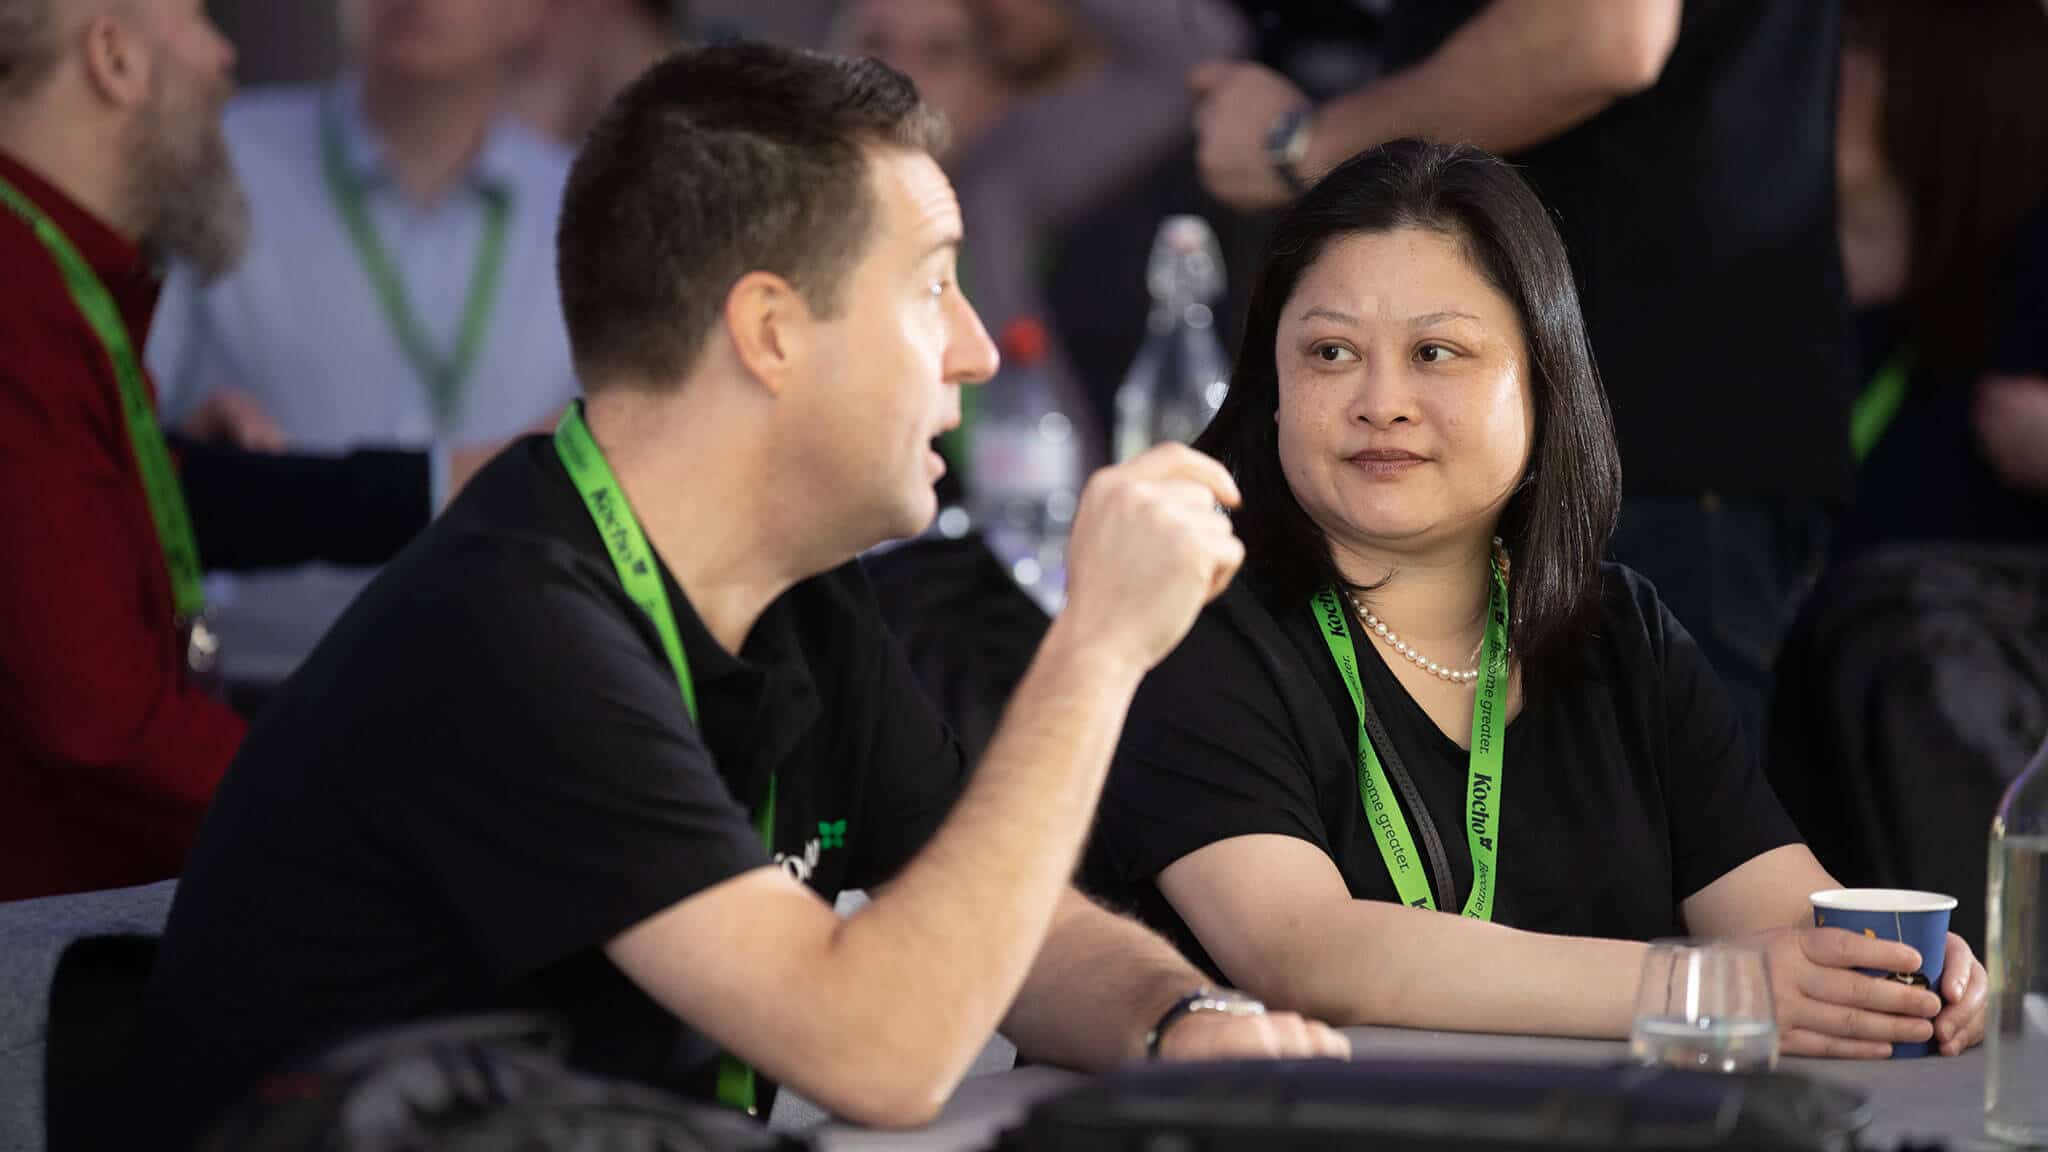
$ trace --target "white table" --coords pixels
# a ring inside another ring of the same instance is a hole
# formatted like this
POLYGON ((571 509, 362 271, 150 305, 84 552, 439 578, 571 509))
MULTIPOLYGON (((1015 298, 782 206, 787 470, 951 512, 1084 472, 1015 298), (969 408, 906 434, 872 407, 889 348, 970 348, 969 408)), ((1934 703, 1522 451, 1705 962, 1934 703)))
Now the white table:
MULTIPOLYGON (((1808 1076, 1849 1085, 1869 1096, 1874 1120, 1862 1137, 1868 1147, 1893 1148, 1903 1140, 1927 1141, 1938 1137, 1954 1149, 2001 1149, 1983 1135, 1982 1108, 1985 1059, 1981 1046, 1960 1057, 1878 1062, 1787 1060, 1784 1066, 1808 1076)), ((897 1149, 909 1152, 964 1152, 991 1147, 998 1133, 1020 1120, 1032 1103, 1080 1083, 1083 1078, 1070 1072, 1034 1067, 967 1079, 936 1123, 916 1132, 877 1132, 828 1123, 811 1133, 827 1151, 897 1149)), ((1357 1058, 1496 1060, 1601 1064, 1624 1060, 1627 1046, 1618 1042, 1427 1032, 1385 1028, 1346 1029, 1357 1058)))

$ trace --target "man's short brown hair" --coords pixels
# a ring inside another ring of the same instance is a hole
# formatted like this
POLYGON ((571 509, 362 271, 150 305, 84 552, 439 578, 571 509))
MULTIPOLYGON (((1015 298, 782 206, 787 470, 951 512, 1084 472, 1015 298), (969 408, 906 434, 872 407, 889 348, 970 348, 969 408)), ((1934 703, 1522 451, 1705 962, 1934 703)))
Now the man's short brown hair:
POLYGON ((608 107, 574 164, 566 189, 557 234, 558 279, 572 352, 586 389, 616 380, 666 384, 678 381, 693 367, 734 283, 750 272, 767 271, 787 279, 821 315, 836 313, 843 283, 866 249, 878 209, 868 179, 868 147, 936 150, 943 141, 944 122, 903 75, 879 63, 745 42, 676 51, 640 77, 608 107))

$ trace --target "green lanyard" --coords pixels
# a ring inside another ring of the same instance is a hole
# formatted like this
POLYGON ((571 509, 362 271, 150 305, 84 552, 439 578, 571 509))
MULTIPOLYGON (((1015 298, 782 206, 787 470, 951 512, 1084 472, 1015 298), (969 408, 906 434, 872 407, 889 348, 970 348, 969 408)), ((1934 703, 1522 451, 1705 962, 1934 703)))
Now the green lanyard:
MULTIPOLYGON (((1462 915, 1479 920, 1491 920, 1497 876, 1498 828, 1504 735, 1504 700, 1507 677, 1507 596, 1505 579, 1495 563, 1473 721, 1468 773, 1466 824, 1474 880, 1462 915)), ((1353 701, 1358 718, 1358 776, 1361 801, 1386 866, 1403 904, 1435 911, 1435 902, 1415 850, 1415 844, 1366 729, 1364 695, 1345 613, 1336 590, 1326 588, 1311 599, 1312 612, 1353 701)))
POLYGON ((1903 349, 1889 359, 1854 402, 1851 421, 1851 437, 1853 457, 1860 464, 1882 439, 1897 415, 1907 394, 1912 361, 1911 349, 1903 349))
MULTIPOLYGON (((697 707, 692 678, 657 562, 617 481, 584 423, 580 400, 566 412, 555 433, 556 449, 603 539, 627 594, 652 620, 679 686, 691 723, 697 723, 697 707)), ((752 1115, 756 1113, 755 1077, 752 1068, 728 1055, 721 1056, 717 1085, 718 1102, 752 1115)), ((756 829, 769 852, 773 854, 777 779, 770 773, 766 802, 756 818, 756 829)))
POLYGON ((141 367, 119 308, 108 289, 57 225, 42 210, 4 179, 0 179, 0 200, 27 223, 58 265, 76 307, 101 341, 114 369, 127 429, 170 578, 175 616, 182 620, 196 619, 205 609, 198 553, 188 511, 141 367))
POLYGON ((368 208, 364 186, 348 166, 338 105, 331 99, 323 107, 322 130, 323 173, 331 195, 402 350, 426 388, 440 430, 451 431, 460 412, 463 386, 479 355, 497 296, 510 209, 510 198, 502 189, 484 188, 486 212, 484 231, 473 265, 461 328, 453 355, 444 359, 432 346, 397 269, 377 233, 368 208))

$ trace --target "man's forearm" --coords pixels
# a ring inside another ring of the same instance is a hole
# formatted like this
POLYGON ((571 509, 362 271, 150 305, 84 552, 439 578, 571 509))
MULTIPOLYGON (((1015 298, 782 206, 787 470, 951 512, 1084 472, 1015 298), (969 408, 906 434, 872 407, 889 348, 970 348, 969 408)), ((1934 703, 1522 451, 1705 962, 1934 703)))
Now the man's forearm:
POLYGON ((1013 699, 989 751, 945 826, 871 905, 842 925, 833 946, 889 994, 877 997, 880 1003, 919 1004, 926 1039, 964 1069, 1023 984, 1068 887, 1140 670, 1110 657, 1056 621, 1013 699))
POLYGON ((1022 1053, 1038 1061, 1089 1070, 1106 1068, 1144 1055, 1144 1036, 1176 999, 1209 981, 1166 941, 1140 924, 1101 908, 1070 888, 1056 911, 1054 923, 1002 1028, 1022 1053))
POLYGON ((1305 170, 1317 175, 1359 152, 1392 139, 1411 136, 1446 142, 1472 143, 1497 153, 1513 153, 1546 141, 1588 119, 1622 97, 1653 84, 1677 37, 1679 0, 1638 0, 1618 5, 1608 0, 1494 0, 1425 59, 1320 108, 1305 170))

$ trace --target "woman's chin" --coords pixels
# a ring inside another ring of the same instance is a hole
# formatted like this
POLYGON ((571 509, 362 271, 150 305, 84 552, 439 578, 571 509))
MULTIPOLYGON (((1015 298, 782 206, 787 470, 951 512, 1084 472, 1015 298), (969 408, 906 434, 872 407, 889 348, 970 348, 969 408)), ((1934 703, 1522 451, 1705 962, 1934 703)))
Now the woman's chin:
POLYGON ((1340 530, 1347 536, 1361 543, 1393 545, 1428 537, 1438 522, 1434 518, 1406 509, 1350 509, 1341 519, 1340 530))

